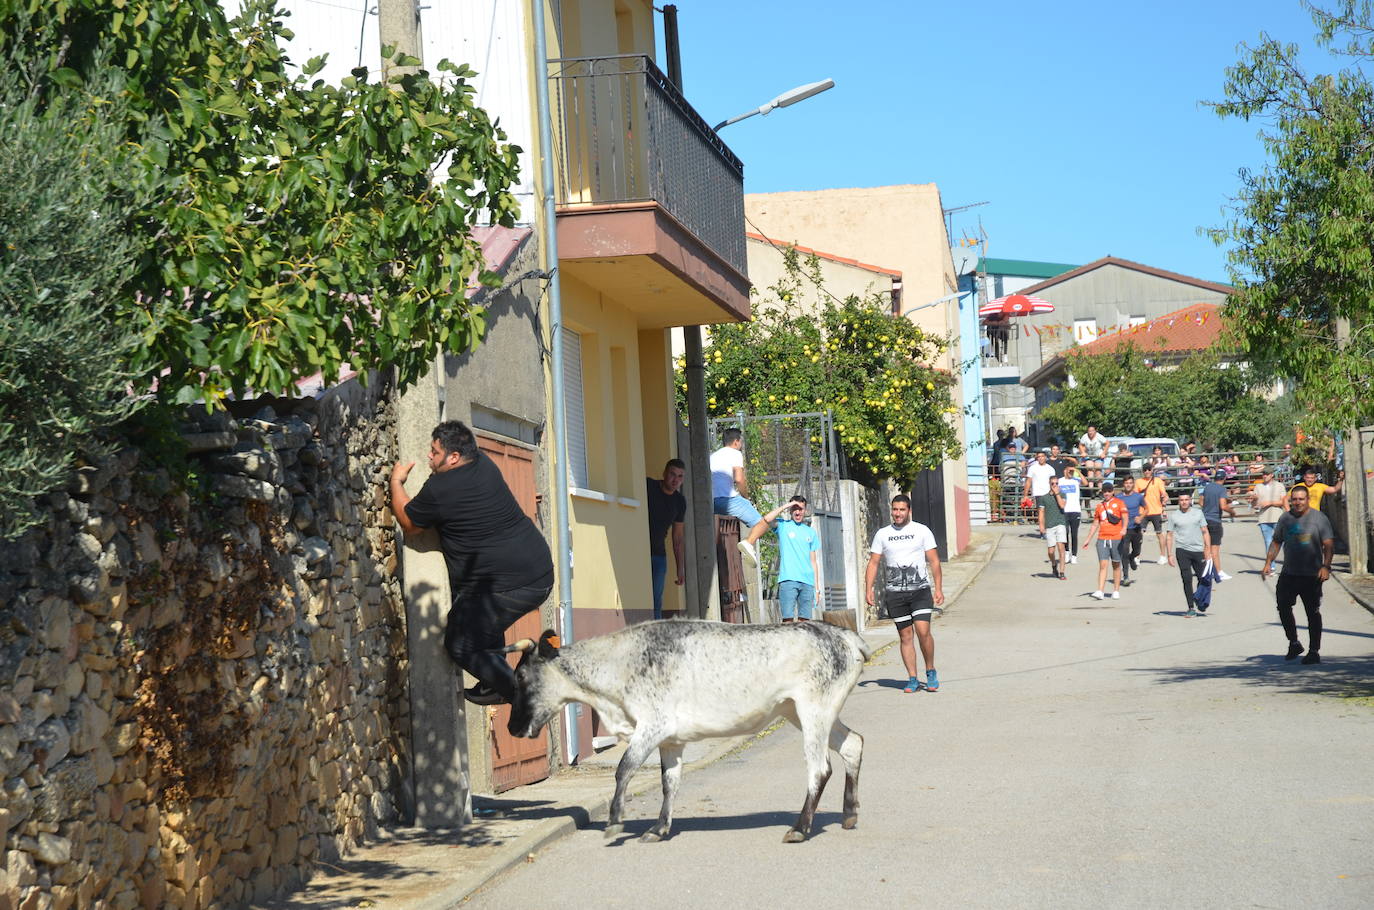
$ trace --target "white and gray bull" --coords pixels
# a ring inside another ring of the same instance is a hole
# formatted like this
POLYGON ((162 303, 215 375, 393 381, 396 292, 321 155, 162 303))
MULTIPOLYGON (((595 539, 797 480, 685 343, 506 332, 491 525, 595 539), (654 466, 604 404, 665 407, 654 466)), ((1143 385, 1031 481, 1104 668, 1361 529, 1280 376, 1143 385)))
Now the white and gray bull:
POLYGON ((622 834, 626 790, 631 777, 656 747, 661 756, 663 801, 658 821, 642 837, 655 842, 670 834, 673 802, 679 784, 684 743, 702 739, 758 732, 779 717, 800 728, 808 771, 806 797, 801 813, 783 841, 800 842, 808 836, 819 800, 831 773, 828 749, 835 749, 845 766, 843 828, 857 825, 857 787, 864 740, 837 719, 871 652, 861 637, 850 630, 819 622, 766 626, 671 620, 634 625, 607 635, 580 641, 560 650, 554 632, 545 632, 537 644, 527 639, 507 649, 526 651, 518 666, 509 729, 514 736, 534 737, 565 704, 579 701, 595 709, 608 731, 629 742, 619 766, 605 836, 622 834))

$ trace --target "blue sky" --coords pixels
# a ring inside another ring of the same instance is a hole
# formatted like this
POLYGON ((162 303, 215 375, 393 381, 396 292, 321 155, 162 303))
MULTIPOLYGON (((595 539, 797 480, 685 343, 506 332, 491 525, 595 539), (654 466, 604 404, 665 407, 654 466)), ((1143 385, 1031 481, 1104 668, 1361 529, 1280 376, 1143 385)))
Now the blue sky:
POLYGON ((746 192, 936 182, 946 208, 987 201, 987 205, 954 216, 954 237, 976 230, 980 217, 991 256, 1082 264, 1108 254, 1211 280, 1227 281, 1224 252, 1196 230, 1224 223, 1224 208, 1239 188, 1237 169, 1264 165, 1257 123, 1220 119, 1200 101, 1220 99, 1226 67, 1237 61, 1240 42, 1256 43, 1261 31, 1310 48, 1314 27, 1298 0, 1166 0, 1127 4, 993 0, 962 4, 871 0, 865 3, 759 0, 678 0, 685 94, 710 124, 751 109, 796 85, 831 77, 837 88, 794 106, 727 127, 721 134, 745 163, 746 192))

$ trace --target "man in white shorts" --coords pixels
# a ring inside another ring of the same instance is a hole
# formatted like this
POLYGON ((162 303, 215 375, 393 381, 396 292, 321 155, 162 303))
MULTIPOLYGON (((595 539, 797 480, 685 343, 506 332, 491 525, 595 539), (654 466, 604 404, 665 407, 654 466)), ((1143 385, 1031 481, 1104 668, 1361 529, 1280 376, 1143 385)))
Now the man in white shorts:
POLYGON ((1068 580, 1065 571, 1065 547, 1068 537, 1067 521, 1065 511, 1065 497, 1060 490, 1060 478, 1050 477, 1048 491, 1037 499, 1040 529, 1046 543, 1051 569, 1051 574, 1061 580, 1068 580))
POLYGON ((911 520, 911 500, 902 493, 891 500, 891 524, 882 528, 875 534, 866 573, 866 600, 869 605, 876 605, 875 584, 880 562, 885 562, 883 608, 898 630, 900 653, 909 674, 909 680, 903 691, 911 694, 923 688, 930 692, 938 692, 939 682, 934 663, 934 645, 930 625, 933 610, 944 603, 941 567, 935 538, 929 528, 911 520), (925 684, 918 681, 913 632, 919 642, 926 669, 925 684))

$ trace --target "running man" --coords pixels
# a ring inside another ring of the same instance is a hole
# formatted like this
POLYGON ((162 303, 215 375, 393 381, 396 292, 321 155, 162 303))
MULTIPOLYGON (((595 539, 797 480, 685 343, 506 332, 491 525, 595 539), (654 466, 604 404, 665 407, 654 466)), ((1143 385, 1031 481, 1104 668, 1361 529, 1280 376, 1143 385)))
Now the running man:
POLYGON ((1099 562, 1097 589, 1091 596, 1099 600, 1106 598, 1105 587, 1109 564, 1111 568, 1114 588, 1110 599, 1119 599, 1122 579, 1121 568, 1121 549, 1127 521, 1126 507, 1115 495, 1113 482, 1104 481, 1101 488, 1102 502, 1095 507, 1093 522, 1085 539, 1084 549, 1093 544, 1093 536, 1097 537, 1097 554, 1099 562))
POLYGON ((1201 509, 1206 519, 1209 539, 1207 558, 1211 560, 1219 581, 1226 581, 1233 577, 1221 570, 1220 545, 1223 536, 1222 513, 1224 512, 1234 518, 1237 513, 1228 498, 1226 488, 1207 473, 1199 491, 1201 509))
POLYGON ((1140 523, 1140 513, 1143 506, 1143 493, 1136 491, 1135 477, 1127 475, 1123 482, 1123 493, 1119 498, 1126 507, 1128 518, 1126 533, 1122 543, 1122 584, 1129 585, 1130 572, 1138 570, 1138 559, 1141 553, 1142 539, 1142 529, 1140 523))
MULTIPOLYGON (((1049 493, 1050 487, 1050 480, 1056 476, 1054 468, 1048 464, 1046 453, 1041 451, 1035 454, 1035 460, 1027 464, 1025 471, 1025 482, 1032 500, 1038 503, 1041 498, 1049 493)), ((1045 527, 1042 517, 1039 523, 1040 537, 1045 537, 1045 527)))
POLYGON ((942 572, 935 538, 927 526, 911 520, 911 500, 901 493, 891 500, 891 524, 880 529, 874 536, 865 580, 866 603, 876 605, 875 584, 880 562, 885 562, 884 610, 895 625, 899 635, 899 649, 910 679, 903 691, 911 694, 923 688, 932 693, 940 689, 934 662, 934 644, 930 624, 934 608, 943 605, 942 572), (913 630, 926 666, 926 680, 923 685, 918 679, 913 630))
POLYGON ((1169 564, 1172 551, 1167 545, 1163 522, 1164 511, 1169 502, 1169 498, 1163 473, 1148 465, 1142 470, 1142 478, 1137 488, 1143 497, 1142 516, 1140 523, 1142 536, 1146 528, 1153 528, 1159 548, 1158 565, 1169 564))
POLYGON ((1200 582, 1206 569, 1207 553, 1210 547, 1208 523, 1201 510, 1192 508, 1192 494, 1183 493, 1179 495, 1178 510, 1169 519, 1167 536, 1170 549, 1169 564, 1178 566, 1184 591, 1188 617, 1195 617, 1206 611, 1204 606, 1200 611, 1194 595, 1194 581, 1200 582))
POLYGON ((1050 478, 1048 492, 1037 499, 1039 523, 1047 548, 1052 574, 1061 580, 1066 580, 1065 563, 1065 545, 1067 538, 1067 522, 1065 512, 1065 497, 1060 491, 1060 478, 1050 478))
POLYGON ((1070 464, 1065 469, 1065 473, 1059 482, 1059 490, 1064 498, 1064 508, 1068 533, 1068 539, 1066 549, 1066 558, 1069 564, 1077 564, 1077 557, 1080 521, 1081 521, 1083 482, 1076 465, 1070 464))

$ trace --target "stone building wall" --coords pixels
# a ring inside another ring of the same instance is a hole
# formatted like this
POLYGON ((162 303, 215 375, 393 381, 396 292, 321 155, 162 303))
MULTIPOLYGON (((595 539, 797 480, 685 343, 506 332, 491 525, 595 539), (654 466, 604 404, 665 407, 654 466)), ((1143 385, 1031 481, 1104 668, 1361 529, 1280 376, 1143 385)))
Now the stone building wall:
POLYGON ((176 489, 169 473, 132 448, 80 472, 68 490, 47 497, 48 523, 0 550, 0 908, 233 907, 295 887, 308 878, 315 863, 337 857, 380 825, 407 815, 409 721, 404 623, 386 481, 395 454, 394 405, 387 390, 346 383, 318 399, 253 404, 237 419, 221 413, 180 428, 191 444, 189 494, 176 489))

